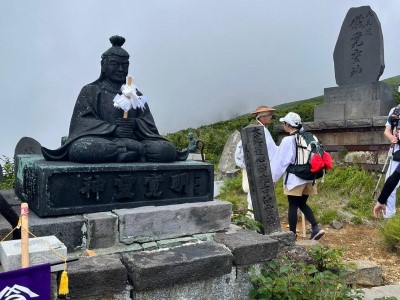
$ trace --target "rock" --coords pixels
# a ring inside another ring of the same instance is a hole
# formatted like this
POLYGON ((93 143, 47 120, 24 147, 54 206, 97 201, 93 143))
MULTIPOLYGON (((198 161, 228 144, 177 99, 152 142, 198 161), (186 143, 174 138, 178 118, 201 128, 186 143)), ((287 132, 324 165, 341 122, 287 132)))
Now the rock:
POLYGON ((237 169, 235 162, 234 156, 236 148, 236 146, 240 140, 241 139, 239 131, 235 130, 229 137, 225 145, 219 161, 218 170, 223 173, 231 173, 236 169, 237 169))
POLYGON ((355 269, 349 269, 350 273, 347 279, 348 283, 355 283, 359 285, 368 286, 381 286, 383 282, 382 269, 377 263, 369 261, 359 260, 349 261, 350 265, 354 265, 355 269))
POLYGON ((334 220, 333 222, 332 220, 331 227, 337 230, 341 229, 342 227, 343 229, 343 225, 340 221, 334 220))

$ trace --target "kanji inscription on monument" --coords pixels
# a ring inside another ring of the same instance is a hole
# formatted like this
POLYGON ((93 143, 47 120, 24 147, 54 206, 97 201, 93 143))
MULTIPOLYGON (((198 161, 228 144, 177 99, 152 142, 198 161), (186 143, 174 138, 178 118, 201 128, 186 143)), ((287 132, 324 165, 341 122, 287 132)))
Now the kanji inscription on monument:
POLYGON ((243 145, 246 168, 248 176, 250 191, 253 207, 255 220, 259 221, 263 226, 263 233, 268 234, 279 231, 281 230, 278 210, 275 196, 274 189, 267 150, 264 131, 263 127, 258 125, 249 125, 241 130, 241 136, 243 145))
POLYGON ((334 52, 334 59, 336 83, 340 86, 345 85, 361 83, 368 83, 378 81, 383 72, 385 67, 384 62, 384 56, 383 37, 380 22, 374 11, 368 5, 356 8, 351 8, 348 12, 343 22, 334 52))

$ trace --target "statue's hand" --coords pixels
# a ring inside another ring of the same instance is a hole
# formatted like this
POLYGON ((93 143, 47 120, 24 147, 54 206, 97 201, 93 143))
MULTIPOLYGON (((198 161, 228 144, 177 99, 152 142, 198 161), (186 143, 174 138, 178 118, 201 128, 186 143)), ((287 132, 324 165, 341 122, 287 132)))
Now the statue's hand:
POLYGON ((132 138, 133 136, 133 132, 132 128, 123 126, 117 126, 113 133, 113 136, 119 138, 132 138))
POLYGON ((116 125, 118 126, 131 128, 129 129, 134 130, 136 129, 136 120, 134 119, 127 119, 119 118, 116 121, 116 125))

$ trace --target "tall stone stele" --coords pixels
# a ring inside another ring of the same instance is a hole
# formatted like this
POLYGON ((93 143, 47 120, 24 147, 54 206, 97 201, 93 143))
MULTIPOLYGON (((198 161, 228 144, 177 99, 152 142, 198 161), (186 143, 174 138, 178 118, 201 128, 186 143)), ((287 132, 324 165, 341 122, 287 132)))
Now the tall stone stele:
POLYGON ((380 22, 375 12, 368 5, 356 8, 351 8, 348 12, 343 22, 333 55, 334 61, 336 83, 338 87, 324 88, 324 104, 315 108, 314 121, 324 121, 335 120, 342 121, 358 119, 366 119, 378 116, 386 115, 390 109, 394 105, 393 96, 393 88, 386 83, 378 81, 385 68, 383 38, 380 22))

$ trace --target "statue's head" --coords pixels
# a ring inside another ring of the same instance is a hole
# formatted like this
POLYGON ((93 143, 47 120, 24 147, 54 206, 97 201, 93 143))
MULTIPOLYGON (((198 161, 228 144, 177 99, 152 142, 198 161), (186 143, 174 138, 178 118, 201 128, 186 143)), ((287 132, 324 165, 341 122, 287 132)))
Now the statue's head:
POLYGON ((116 35, 109 38, 112 45, 109 49, 102 54, 101 67, 101 74, 100 78, 104 78, 116 83, 121 84, 125 83, 126 77, 128 75, 129 63, 129 56, 128 52, 121 47, 125 43, 125 38, 116 35))
POLYGON ((189 132, 191 133, 188 133, 188 137, 189 139, 193 139, 194 135, 193 137, 193 133, 189 132))

